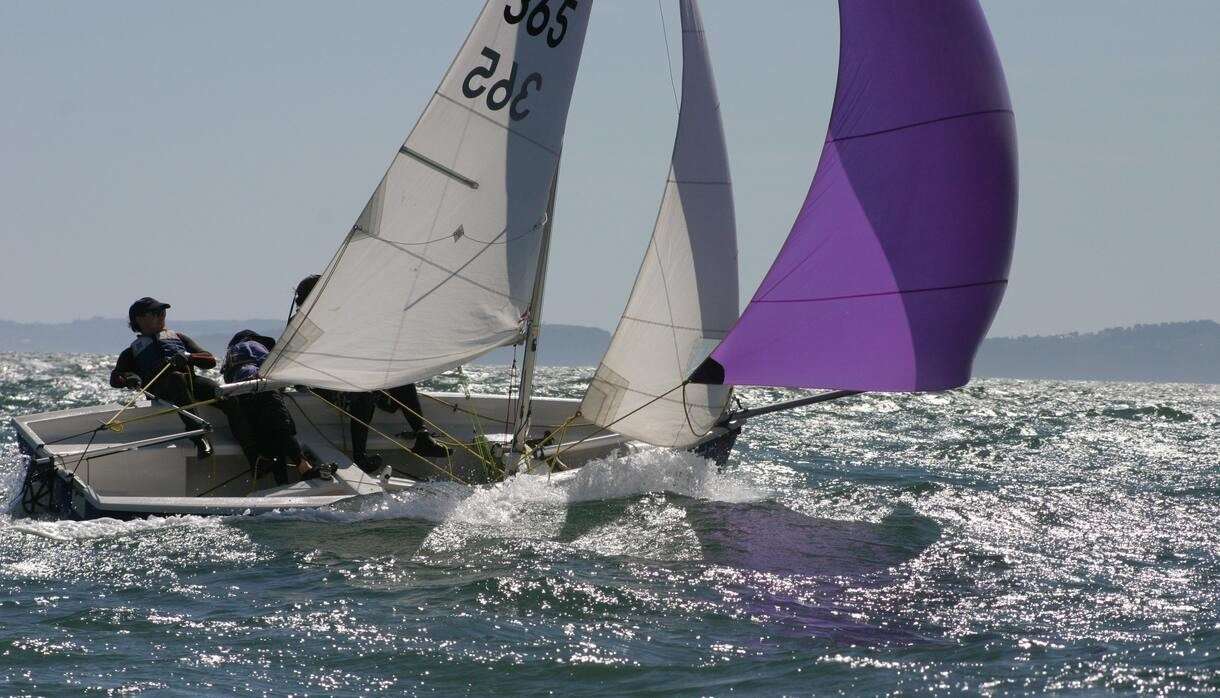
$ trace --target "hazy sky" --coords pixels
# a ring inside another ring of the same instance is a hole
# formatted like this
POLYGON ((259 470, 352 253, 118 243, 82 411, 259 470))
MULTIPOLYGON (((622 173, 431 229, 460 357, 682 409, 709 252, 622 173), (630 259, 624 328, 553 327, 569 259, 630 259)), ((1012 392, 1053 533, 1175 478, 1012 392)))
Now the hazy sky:
MULTIPOLYGON (((481 1, 339 3, 0 2, 0 319, 39 321, 122 315, 133 298, 147 293, 169 301, 182 319, 283 317, 296 279, 323 267, 354 220, 466 35, 481 1)), ((1220 318, 1220 135, 1220 2, 1205 0, 1163 2, 990 0, 984 3, 1006 69, 1019 131, 1021 198, 1017 250, 1009 290, 991 334, 1043 333, 1180 319, 1220 318)), ((657 3, 652 0, 597 0, 569 121, 544 313, 546 321, 613 327, 624 304, 657 213, 676 118, 657 3)), ((837 12, 832 1, 703 0, 703 9, 720 90, 737 202, 742 293, 748 299, 786 236, 814 171, 833 97, 837 51, 837 12)), ((680 78, 676 4, 664 0, 676 72, 680 78)))

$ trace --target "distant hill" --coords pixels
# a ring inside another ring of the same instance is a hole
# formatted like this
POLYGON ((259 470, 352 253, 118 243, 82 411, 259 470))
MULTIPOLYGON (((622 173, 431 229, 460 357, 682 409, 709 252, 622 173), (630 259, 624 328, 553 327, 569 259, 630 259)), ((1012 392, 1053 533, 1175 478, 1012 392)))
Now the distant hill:
MULTIPOLYGON (((134 339, 125 320, 114 318, 92 318, 64 323, 22 323, 0 320, 0 352, 89 353, 116 354, 134 339)), ((544 324, 539 349, 539 363, 543 365, 586 366, 596 365, 609 344, 610 334, 602 329, 581 326, 544 324)), ((170 327, 191 336, 205 348, 219 354, 233 334, 242 329, 251 329, 276 338, 284 328, 284 321, 264 319, 247 320, 171 321, 170 327)), ((476 362, 483 364, 510 364, 513 358, 512 347, 496 349, 476 362)))
POLYGON ((1220 383, 1220 324, 1209 320, 1139 325, 1128 328, 1115 328, 1087 334, 1074 333, 1050 336, 1023 336, 1011 338, 993 338, 985 341, 975 361, 975 375, 997 377, 1166 382, 1220 383))
MULTIPOLYGON (((1220 383, 1220 324, 1207 320, 1109 329, 1094 333, 986 339, 975 362, 975 376, 994 377, 1220 383)), ((122 319, 94 318, 58 324, 19 323, 0 320, 0 352, 33 352, 115 353, 130 343, 132 336, 122 319)), ((540 365, 595 366, 610 343, 610 332, 597 328, 559 324, 544 326, 539 348, 540 365)), ((172 327, 189 335, 217 354, 236 331, 247 328, 277 337, 283 328, 283 321, 263 319, 237 321, 173 321, 172 327)), ((475 361, 488 366, 512 363, 513 347, 502 347, 475 361)))

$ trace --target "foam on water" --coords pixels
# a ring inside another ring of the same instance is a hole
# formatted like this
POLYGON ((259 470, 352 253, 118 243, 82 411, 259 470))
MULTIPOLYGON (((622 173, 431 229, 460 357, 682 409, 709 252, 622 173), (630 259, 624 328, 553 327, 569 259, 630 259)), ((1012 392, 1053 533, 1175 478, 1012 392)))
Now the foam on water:
POLYGON ((425 482, 402 492, 364 497, 324 509, 274 512, 261 518, 327 522, 354 522, 407 519, 438 523, 449 522, 516 529, 540 510, 562 508, 578 503, 626 498, 654 492, 662 492, 704 500, 740 503, 759 500, 765 496, 757 487, 738 477, 722 473, 710 461, 690 453, 658 449, 642 449, 595 460, 576 470, 556 475, 519 475, 497 485, 471 486, 448 482, 425 482))
POLYGON ((223 524, 222 519, 196 516, 176 516, 162 517, 152 516, 145 519, 138 519, 126 521, 110 518, 102 518, 85 521, 74 521, 66 520, 56 521, 17 519, 6 528, 11 531, 40 537, 60 542, 92 540, 138 534, 173 528, 213 528, 223 524))

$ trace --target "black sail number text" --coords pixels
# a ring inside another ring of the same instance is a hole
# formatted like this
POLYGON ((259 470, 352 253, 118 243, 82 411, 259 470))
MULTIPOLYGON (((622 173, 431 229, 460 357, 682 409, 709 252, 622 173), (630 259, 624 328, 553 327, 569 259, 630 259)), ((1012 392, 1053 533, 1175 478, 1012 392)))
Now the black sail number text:
POLYGON ((529 116, 530 110, 522 108, 521 104, 529 95, 542 90, 543 80, 539 73, 532 73, 521 82, 518 91, 518 64, 514 60, 507 76, 488 84, 487 81, 495 76, 501 61, 501 53, 485 46, 480 54, 489 61, 487 66, 475 66, 468 74, 462 84, 462 92, 468 98, 473 99, 485 94, 485 102, 490 110, 498 111, 508 106, 511 119, 517 121, 529 116), (481 79, 482 84, 475 85, 476 79, 481 79))
POLYGON ((507 3, 504 9, 504 20, 510 24, 517 24, 525 20, 527 33, 532 36, 539 36, 545 29, 547 44, 553 48, 558 47, 565 37, 569 26, 567 11, 578 9, 578 0, 563 0, 553 18, 549 0, 540 0, 535 3, 531 0, 519 0, 521 6, 514 11, 515 1, 507 3))

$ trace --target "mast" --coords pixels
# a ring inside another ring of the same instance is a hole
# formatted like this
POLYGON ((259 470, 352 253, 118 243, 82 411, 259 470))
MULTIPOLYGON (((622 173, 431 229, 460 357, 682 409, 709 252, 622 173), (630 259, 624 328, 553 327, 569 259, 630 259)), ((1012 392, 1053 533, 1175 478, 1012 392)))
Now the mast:
POLYGON ((532 387, 536 363, 537 343, 541 326, 541 315, 553 222, 559 170, 557 165, 551 187, 540 244, 539 261, 527 314, 527 324, 524 341, 525 349, 518 392, 517 411, 511 449, 512 454, 524 454, 527 449, 524 443, 530 431, 532 387))

